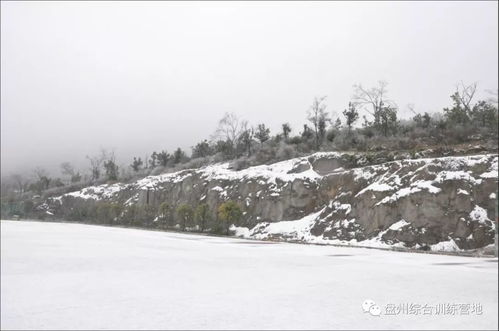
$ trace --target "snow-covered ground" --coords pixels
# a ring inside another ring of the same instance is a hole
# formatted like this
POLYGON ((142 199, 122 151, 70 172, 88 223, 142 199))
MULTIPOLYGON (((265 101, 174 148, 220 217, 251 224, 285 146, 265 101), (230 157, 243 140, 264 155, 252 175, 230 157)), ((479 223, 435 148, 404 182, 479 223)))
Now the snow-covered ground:
POLYGON ((370 249, 276 243, 217 237, 71 224, 1 221, 1 329, 338 329, 440 329, 498 329, 498 259, 393 252, 370 249), (362 306, 366 299, 373 300, 363 305, 371 311, 364 312, 362 306))

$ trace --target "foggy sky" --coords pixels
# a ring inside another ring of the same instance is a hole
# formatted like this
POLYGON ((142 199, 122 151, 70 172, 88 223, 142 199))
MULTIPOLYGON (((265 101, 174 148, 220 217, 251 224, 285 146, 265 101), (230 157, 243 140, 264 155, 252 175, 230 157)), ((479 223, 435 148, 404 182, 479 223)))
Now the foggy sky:
POLYGON ((328 111, 340 114, 350 100, 353 84, 374 85, 379 79, 388 81, 389 96, 398 104, 402 115, 410 114, 405 106, 412 102, 418 112, 439 111, 450 104, 449 96, 458 82, 478 82, 480 91, 498 87, 498 2, 382 2, 249 3, 143 2, 37 2, 1 2, 1 159, 2 175, 31 169, 38 165, 55 170, 62 161, 70 161, 80 167, 86 167, 85 155, 96 154, 101 147, 114 148, 119 161, 128 163, 133 155, 143 157, 155 150, 172 150, 178 146, 188 150, 198 141, 208 138, 225 112, 234 112, 254 124, 265 122, 275 133, 283 122, 290 122, 296 134, 305 122, 305 113, 315 96, 327 95, 328 111))

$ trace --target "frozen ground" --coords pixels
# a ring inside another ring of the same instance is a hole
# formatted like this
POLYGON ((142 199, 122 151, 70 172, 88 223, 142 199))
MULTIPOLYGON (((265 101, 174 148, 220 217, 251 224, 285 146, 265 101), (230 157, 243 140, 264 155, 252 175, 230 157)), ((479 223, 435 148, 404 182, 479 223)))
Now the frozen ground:
POLYGON ((236 239, 73 224, 1 221, 1 329, 294 329, 407 329, 435 328, 456 329, 498 329, 498 259, 404 253, 365 249, 261 242, 236 239), (426 305, 425 312, 415 309, 418 315, 396 310, 394 315, 386 315, 388 307, 410 304, 426 305), (380 308, 381 316, 364 313, 361 304, 371 298, 380 308), (438 314, 435 310, 445 304, 453 310, 438 314))

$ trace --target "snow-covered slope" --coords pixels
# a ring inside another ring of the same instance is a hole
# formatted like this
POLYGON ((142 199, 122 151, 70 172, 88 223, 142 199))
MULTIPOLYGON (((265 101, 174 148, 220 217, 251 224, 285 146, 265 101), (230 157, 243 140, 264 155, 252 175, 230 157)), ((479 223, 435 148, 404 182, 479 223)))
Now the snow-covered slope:
POLYGON ((497 191, 498 157, 492 154, 483 155, 401 160, 360 167, 358 162, 351 162, 352 155, 333 153, 317 153, 307 157, 298 158, 273 164, 253 167, 238 171, 232 170, 227 163, 155 176, 150 176, 130 184, 116 184, 91 187, 50 199, 41 207, 61 217, 67 215, 69 209, 74 208, 82 201, 111 201, 129 205, 133 204, 157 206, 166 200, 173 207, 185 202, 195 207, 200 203, 207 203, 214 219, 218 205, 229 199, 238 202, 243 209, 244 219, 234 229, 238 234, 254 238, 387 247, 404 247, 429 250, 463 250, 484 247, 493 242, 493 222, 497 191))

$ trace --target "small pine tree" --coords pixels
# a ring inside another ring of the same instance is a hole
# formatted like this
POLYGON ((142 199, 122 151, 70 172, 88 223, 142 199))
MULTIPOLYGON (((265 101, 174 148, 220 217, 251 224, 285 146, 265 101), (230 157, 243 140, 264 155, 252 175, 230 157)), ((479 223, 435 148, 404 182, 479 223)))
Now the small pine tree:
POLYGON ((349 133, 350 132, 353 125, 358 119, 359 117, 359 113, 355 106, 352 102, 349 102, 348 110, 345 109, 343 112, 344 117, 345 115, 346 124, 348 128, 349 133))
POLYGON ((254 130, 251 128, 243 131, 238 138, 238 147, 237 145, 238 154, 241 154, 241 152, 246 152, 248 156, 251 156, 251 147, 253 142, 254 130))
POLYGON ((265 126, 265 124, 259 124, 257 127, 255 134, 256 139, 260 141, 261 145, 262 144, 270 138, 270 129, 265 126))
POLYGON ((158 162, 157 163, 158 159, 157 161, 158 157, 158 154, 154 151, 151 155, 151 159, 149 161, 149 166, 152 170, 153 169, 157 166, 158 162))
POLYGON ((184 151, 183 151, 180 147, 176 149, 173 155, 173 160, 174 164, 182 163, 186 161, 187 157, 184 151))
POLYGON ((134 157, 133 160, 132 164, 129 166, 135 171, 133 172, 138 172, 140 169, 143 163, 142 159, 140 157, 138 158, 134 157))
POLYGON ((222 156, 225 160, 230 159, 234 156, 235 152, 235 149, 233 144, 232 141, 228 140, 220 140, 216 142, 215 149, 216 152, 221 154, 222 156))
POLYGON ((211 155, 213 154, 213 150, 212 148, 206 139, 205 140, 199 143, 194 147, 192 149, 192 158, 206 157, 211 155))
POLYGON ((473 124, 477 127, 497 129, 498 117, 498 109, 492 104, 485 101, 478 101, 476 105, 472 109, 470 113, 473 124))
POLYGON ((104 166, 108 180, 113 181, 114 181, 118 179, 118 167, 115 163, 113 159, 104 162, 104 166))
POLYGON ((391 131, 395 131, 397 127, 397 110, 395 107, 387 106, 382 108, 377 112, 378 118, 378 122, 376 122, 376 126, 381 133, 386 137, 391 131))
POLYGON ((291 128, 289 123, 284 123, 283 125, 282 123, 282 128, 283 136, 286 142, 288 140, 290 132, 291 132, 291 128))
POLYGON ((301 138, 302 136, 303 140, 307 140, 311 139, 314 135, 313 131, 309 128, 307 124, 304 124, 303 130, 301 134, 301 138))
POLYGON ((452 108, 444 108, 443 110, 445 114, 447 121, 452 124, 458 124, 465 125, 470 122, 470 112, 469 108, 464 105, 461 100, 460 96, 458 92, 457 92, 450 96, 453 101, 453 105, 452 108))
POLYGON ((169 159, 170 159, 170 154, 165 151, 163 151, 159 153, 158 152, 157 157, 159 165, 163 167, 167 167, 169 159))

